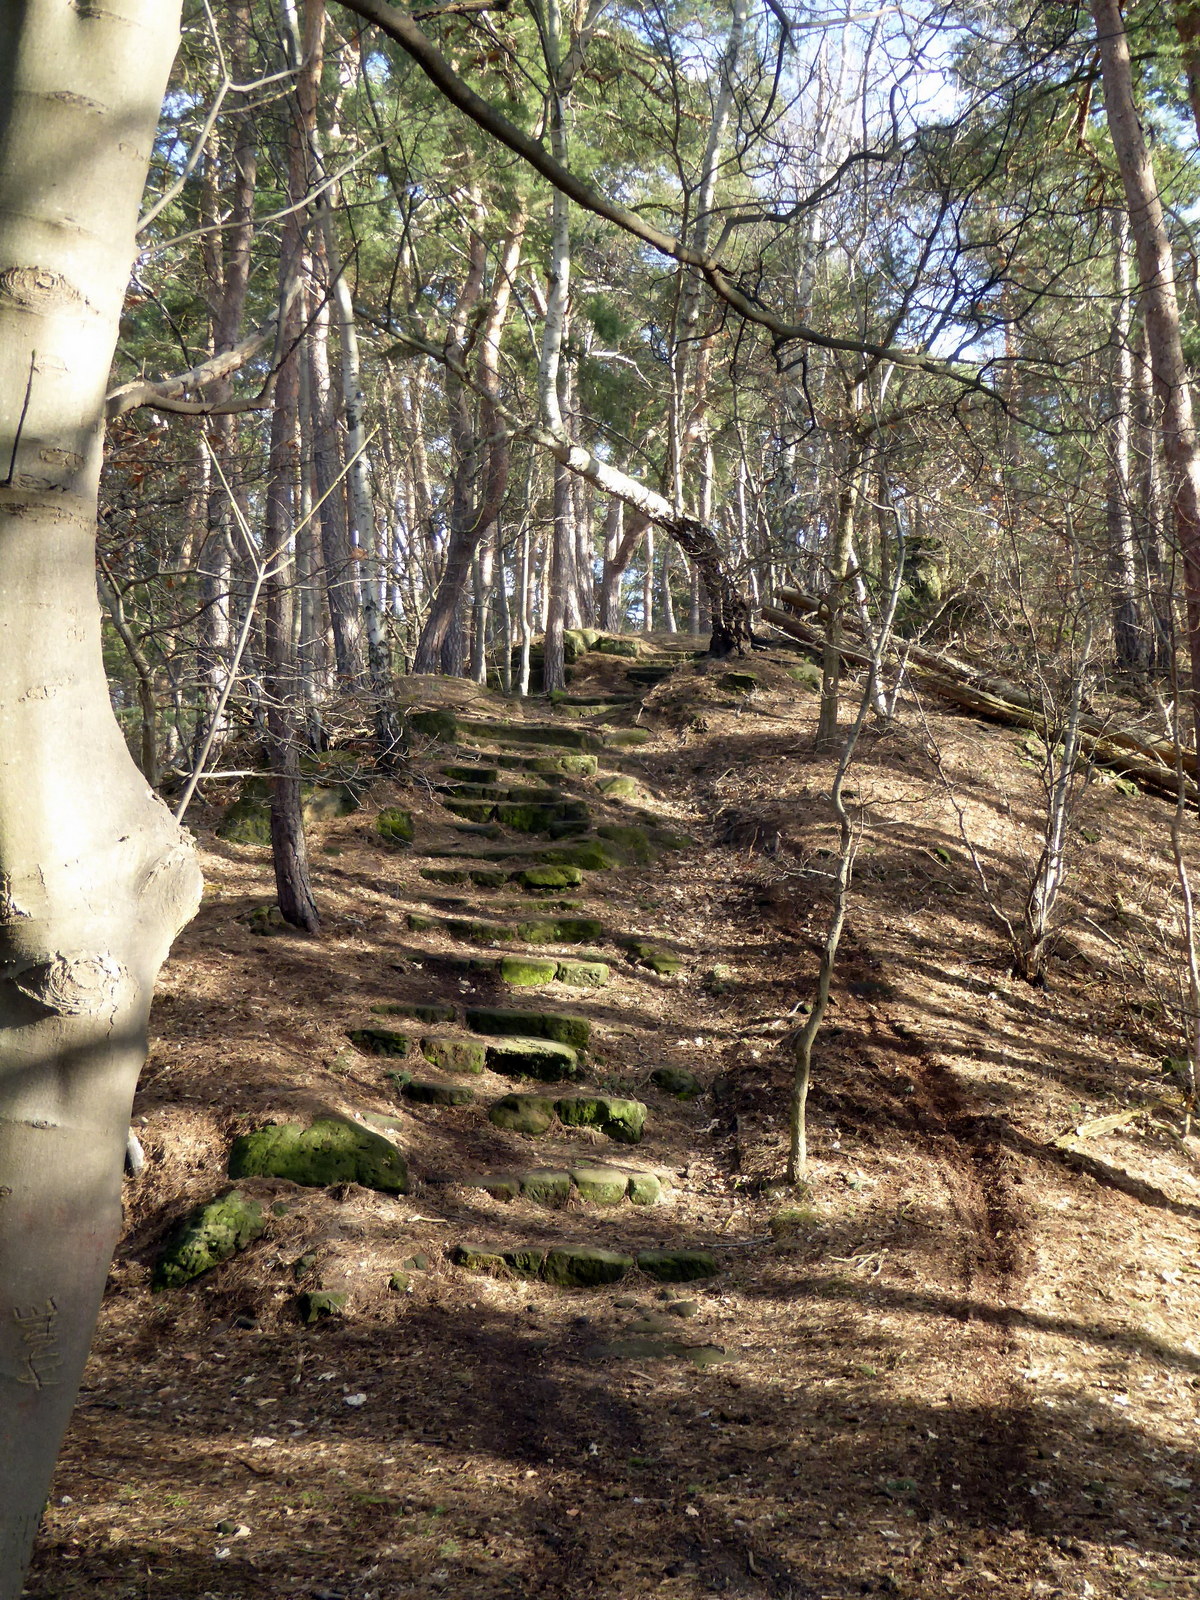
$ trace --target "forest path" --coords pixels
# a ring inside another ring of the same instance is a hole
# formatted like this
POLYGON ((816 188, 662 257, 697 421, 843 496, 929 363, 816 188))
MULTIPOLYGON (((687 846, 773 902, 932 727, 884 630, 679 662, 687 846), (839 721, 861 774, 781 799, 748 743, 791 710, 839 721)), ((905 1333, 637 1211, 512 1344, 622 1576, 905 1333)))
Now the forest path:
MULTIPOLYGON (((922 738, 903 729, 867 739, 853 782, 868 828, 813 1092, 812 1171, 804 1194, 781 1190, 789 1034, 815 969, 832 828, 800 658, 782 651, 722 665, 655 640, 650 658, 588 652, 560 706, 512 706, 463 684, 413 681, 427 712, 409 788, 376 788, 363 811, 315 824, 313 864, 327 929, 320 942, 273 930, 264 850, 204 831, 210 895, 168 969, 136 1115, 149 1166, 128 1194, 128 1227, 29 1589, 42 1600, 105 1595, 211 1600, 649 1597, 1105 1596, 1194 1594, 1200 1379, 1200 1185, 1170 1141, 1132 1124, 1076 1151, 1053 1141, 1093 1111, 1162 1095, 1158 1042, 1131 1008, 1144 991, 1104 961, 1103 941, 1075 949, 1044 996, 1009 982, 922 738), (165 1236, 188 1207, 221 1192, 232 1138, 261 1124, 334 1115, 386 1133, 406 1151, 414 1182, 399 1198, 348 1183, 315 1189, 266 1176, 241 1182, 270 1213, 265 1237, 188 1287, 152 1293, 150 1278, 165 1236), (590 1025, 585 1057, 558 1083, 512 1076, 495 1011, 590 1025), (549 1280, 547 1251, 616 1256, 615 1281, 584 1289, 549 1280), (652 1277, 662 1251, 711 1255, 718 1272, 678 1284, 652 1277), (493 1120, 497 1101, 533 1092, 550 1106, 539 1132, 493 1120), (643 1138, 621 1136, 615 1101, 647 1107, 643 1138), (304 1294, 346 1294, 337 1313, 304 1323, 304 1294), (661 1069, 694 1073, 700 1098, 669 1093, 661 1069), (381 820, 412 817, 412 845, 391 843, 381 820), (581 882, 513 878, 572 862, 581 882), (581 1098, 608 1108, 589 1123, 573 1122, 581 1098), (427 1086, 471 1092, 440 1104, 427 1086)), ((934 713, 932 725, 1001 888, 1018 881, 1037 795, 1007 736, 934 713)), ((1161 864, 1138 858, 1149 802, 1103 794, 1104 858, 1081 893, 1111 939, 1107 880, 1149 886, 1161 864)))

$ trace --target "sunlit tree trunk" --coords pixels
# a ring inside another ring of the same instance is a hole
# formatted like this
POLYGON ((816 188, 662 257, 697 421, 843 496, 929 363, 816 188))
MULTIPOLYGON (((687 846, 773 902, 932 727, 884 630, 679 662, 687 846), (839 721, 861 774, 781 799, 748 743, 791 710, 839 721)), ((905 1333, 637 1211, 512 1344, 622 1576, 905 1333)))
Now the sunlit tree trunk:
POLYGON ((0 0, 0 944, 0 1600, 17 1600, 60 1441, 74 1401, 120 1221, 120 1183, 132 1094, 142 1062, 151 990, 172 938, 195 910, 200 884, 192 847, 132 762, 110 708, 101 654, 94 549, 105 390, 133 253, 133 229, 178 30, 178 8, 165 0, 116 0, 102 7, 45 0, 0 0))
POLYGON ((1172 248, 1146 139, 1137 115, 1128 39, 1117 0, 1093 0, 1092 10, 1102 67, 1106 110, 1110 132, 1125 191, 1144 304, 1147 345, 1169 479, 1172 517, 1183 570, 1193 723, 1200 736, 1200 463, 1188 371, 1183 349, 1172 248))

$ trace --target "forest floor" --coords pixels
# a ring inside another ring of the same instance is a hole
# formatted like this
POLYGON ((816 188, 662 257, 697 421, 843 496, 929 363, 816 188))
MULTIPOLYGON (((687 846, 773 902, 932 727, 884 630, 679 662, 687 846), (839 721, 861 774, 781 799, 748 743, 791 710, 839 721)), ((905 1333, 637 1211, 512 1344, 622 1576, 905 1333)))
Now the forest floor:
MULTIPOLYGON (((635 800, 599 802, 590 779, 567 784, 610 820, 634 811, 692 839, 645 862, 589 873, 571 914, 600 919, 609 986, 507 990, 436 917, 512 913, 519 892, 438 885, 419 874, 492 842, 462 832, 434 785, 462 752, 424 740, 409 784, 376 783, 360 811, 314 828, 311 847, 324 934, 260 933, 273 890, 268 851, 215 836, 216 809, 196 818, 209 892, 166 967, 134 1120, 148 1164, 126 1187, 127 1224, 27 1590, 38 1598, 523 1600, 1015 1596, 1200 1596, 1200 1141, 1179 1141, 1169 1013, 1177 965, 1168 806, 1097 776, 1074 817, 1064 933, 1044 992, 1015 981, 963 838, 970 837, 998 906, 1015 915, 1036 849, 1042 791, 1027 736, 907 702, 887 731, 868 730, 849 782, 863 832, 833 1007, 816 1053, 808 1184, 800 1196, 782 1190, 792 1031, 812 983, 828 910, 830 763, 811 752, 816 697, 787 674, 800 658, 779 648, 732 665, 678 658, 679 667, 607 720, 649 730, 649 743, 600 755, 601 767, 637 777, 635 800), (648 1104, 646 1140, 634 1148, 562 1126, 536 1139, 492 1126, 483 1107, 515 1086, 491 1072, 466 1079, 479 1103, 441 1108, 398 1097, 395 1060, 354 1050, 347 1031, 388 1022, 373 1006, 434 1001, 551 1009, 592 1020, 591 1076, 648 1104), (189 1208, 224 1191, 231 1138, 253 1127, 317 1115, 376 1119, 409 1157, 407 1195, 248 1178, 238 1187, 269 1203, 267 1233, 186 1288, 151 1290, 161 1243, 189 1208), (455 1245, 544 1246, 564 1242, 617 1249, 708 1248, 720 1274, 666 1289, 639 1271, 590 1290, 453 1264, 455 1245), (658 1206, 600 1206, 575 1196, 557 1210, 468 1187, 470 1175, 579 1161, 637 1163, 671 1180, 658 1206), (677 953, 683 969, 663 977, 625 958, 630 936, 677 953), (300 1288, 347 1293, 343 1311, 306 1326, 296 1308, 300 1288), (414 846, 388 847, 374 825, 383 805, 413 811, 414 846), (692 1069, 706 1093, 683 1103, 649 1082, 664 1064, 692 1069), (1094 1118, 1138 1111, 1111 1131, 1072 1136, 1094 1118), (752 693, 727 687, 730 669, 756 675, 752 693)), ((545 703, 524 709, 467 686, 417 681, 422 702, 547 723, 545 703)), ((631 662, 588 654, 571 692, 615 695, 631 662)), ((574 731, 584 707, 553 714, 574 731)))

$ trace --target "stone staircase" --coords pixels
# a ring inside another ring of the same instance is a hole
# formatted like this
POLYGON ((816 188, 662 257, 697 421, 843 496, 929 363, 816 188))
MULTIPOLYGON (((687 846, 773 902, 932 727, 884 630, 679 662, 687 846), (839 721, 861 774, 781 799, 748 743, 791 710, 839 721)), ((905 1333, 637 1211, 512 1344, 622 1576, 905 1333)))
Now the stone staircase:
MULTIPOLYGON (((625 929, 604 914, 606 877, 646 872, 691 843, 626 764, 652 736, 632 723, 646 695, 690 658, 684 653, 605 650, 608 682, 602 692, 556 697, 551 720, 518 701, 487 717, 452 705, 420 706, 408 713, 418 770, 424 775, 437 820, 427 826, 397 805, 380 810, 375 826, 379 847, 405 852, 420 890, 403 913, 415 964, 457 973, 462 1003, 431 1003, 415 991, 374 1007, 347 1035, 357 1058, 377 1061, 401 1115, 363 1111, 358 1118, 262 1127, 234 1142, 229 1177, 271 1176, 306 1185, 354 1182, 402 1193, 409 1185, 407 1164, 390 1135, 403 1131, 405 1114, 449 1120, 461 1147, 487 1151, 479 1168, 420 1173, 421 1183, 465 1191, 498 1243, 464 1237, 447 1246, 450 1261, 464 1271, 532 1277, 561 1287, 596 1288, 640 1275, 658 1284, 700 1281, 720 1270, 710 1249, 572 1240, 572 1220, 671 1209, 673 1175, 655 1147, 656 1105, 685 1104, 702 1092, 697 1079, 675 1067, 644 1074, 647 1087, 616 1080, 605 1064, 605 1036, 615 1013, 608 997, 635 973, 640 983, 668 981, 685 966, 681 954, 625 929), (557 1217, 555 1244, 502 1236, 528 1233, 531 1216, 557 1217), (507 993, 512 1003, 486 1003, 489 996, 507 993)), ((195 1212, 163 1254, 161 1282, 184 1281, 183 1259, 213 1264, 255 1235, 252 1225, 230 1226, 237 1190, 216 1201, 220 1238, 203 1246, 204 1217, 195 1212)))

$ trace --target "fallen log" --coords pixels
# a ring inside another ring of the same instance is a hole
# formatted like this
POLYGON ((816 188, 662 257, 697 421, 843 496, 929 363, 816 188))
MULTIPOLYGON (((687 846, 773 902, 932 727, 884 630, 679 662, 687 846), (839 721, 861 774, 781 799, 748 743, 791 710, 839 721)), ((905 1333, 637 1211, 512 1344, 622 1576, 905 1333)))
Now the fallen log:
MULTIPOLYGON (((1007 725, 1031 729, 1044 738, 1052 737, 1045 716, 1033 706, 1028 695, 1022 694, 1024 705, 980 685, 1004 683, 967 669, 969 679, 945 669, 950 659, 922 649, 919 654, 902 641, 892 646, 913 678, 930 691, 979 717, 1007 725), (938 662, 937 669, 925 663, 938 662)), ((1089 762, 1125 775, 1148 791, 1175 800, 1181 782, 1179 773, 1157 753, 1156 745, 1172 748, 1163 741, 1143 741, 1139 736, 1105 728, 1097 719, 1088 718, 1082 728, 1081 750, 1089 762)), ((801 644, 819 660, 826 646, 823 633, 798 617, 775 607, 763 606, 761 616, 801 644)), ((866 668, 872 659, 863 649, 844 642, 839 652, 844 663, 866 668)), ((1182 780, 1185 799, 1200 805, 1200 786, 1185 772, 1182 780)), ((1184 751, 1185 763, 1195 770, 1195 754, 1184 751)))
MULTIPOLYGON (((972 686, 1003 701, 1035 712, 1039 711, 1038 703, 1026 690, 1008 680, 986 674, 976 667, 944 652, 934 652, 906 641, 893 639, 890 646, 893 653, 901 657, 911 670, 915 666, 972 686)), ((1085 714, 1079 723, 1083 731, 1125 749, 1151 765, 1162 765, 1173 775, 1180 763, 1185 773, 1194 778, 1200 777, 1200 766, 1196 753, 1184 747, 1181 752, 1171 741, 1143 734, 1135 730, 1110 728, 1100 719, 1085 714)), ((779 597, 788 607, 805 614, 818 612, 823 602, 799 590, 786 588, 779 591, 779 597)), ((856 627, 853 618, 846 617, 843 626, 856 627)))

